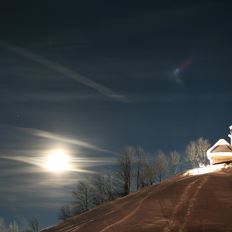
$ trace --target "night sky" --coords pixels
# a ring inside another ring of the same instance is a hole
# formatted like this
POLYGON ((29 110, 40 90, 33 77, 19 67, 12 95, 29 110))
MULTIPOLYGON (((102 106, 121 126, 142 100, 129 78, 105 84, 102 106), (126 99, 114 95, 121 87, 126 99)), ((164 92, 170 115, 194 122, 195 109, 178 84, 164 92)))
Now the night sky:
POLYGON ((10 1, 0 6, 0 137, 0 216, 9 219, 15 218, 24 221, 32 215, 38 217, 43 227, 57 222, 58 209, 71 199, 71 187, 81 179, 91 177, 91 172, 104 170, 115 161, 115 154, 126 145, 142 145, 151 155, 159 148, 167 152, 175 150, 183 154, 189 141, 202 136, 209 139, 211 144, 221 137, 227 139, 228 127, 232 122, 232 44, 232 18, 230 1, 173 1, 164 0, 151 3, 139 1, 51 1, 10 1), (50 173, 36 165, 47 151, 61 146, 77 160, 80 171, 70 172, 60 175, 50 173))

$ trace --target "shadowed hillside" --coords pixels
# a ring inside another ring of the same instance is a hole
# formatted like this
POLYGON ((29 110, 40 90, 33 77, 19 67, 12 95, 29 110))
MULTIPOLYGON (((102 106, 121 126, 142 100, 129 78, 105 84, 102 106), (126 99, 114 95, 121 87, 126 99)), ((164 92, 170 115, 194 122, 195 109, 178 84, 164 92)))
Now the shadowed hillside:
POLYGON ((72 218, 54 227, 43 230, 43 232, 85 232, 134 231, 140 232, 143 231, 162 231, 166 232, 171 231, 232 231, 232 167, 211 173, 193 176, 187 175, 179 175, 162 182, 161 184, 148 187, 122 198, 98 207, 84 214, 72 218))

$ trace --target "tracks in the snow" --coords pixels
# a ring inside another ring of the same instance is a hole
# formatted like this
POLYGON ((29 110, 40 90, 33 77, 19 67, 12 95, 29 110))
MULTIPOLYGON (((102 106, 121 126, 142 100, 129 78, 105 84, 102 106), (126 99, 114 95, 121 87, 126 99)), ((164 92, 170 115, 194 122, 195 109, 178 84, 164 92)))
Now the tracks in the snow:
POLYGON ((180 232, 184 232, 187 224, 189 220, 193 209, 200 191, 205 184, 208 180, 209 176, 206 176, 199 178, 187 185, 182 193, 178 202, 174 208, 168 226, 164 228, 164 232, 172 232, 176 231, 180 232), (179 212, 184 212, 184 217, 179 220, 178 217, 179 212))

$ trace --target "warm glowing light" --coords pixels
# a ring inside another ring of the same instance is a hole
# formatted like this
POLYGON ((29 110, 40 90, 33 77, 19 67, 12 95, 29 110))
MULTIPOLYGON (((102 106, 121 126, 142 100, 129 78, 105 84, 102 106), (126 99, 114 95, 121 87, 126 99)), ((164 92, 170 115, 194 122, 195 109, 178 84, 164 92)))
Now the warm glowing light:
POLYGON ((222 170, 224 168, 228 167, 228 165, 227 165, 223 163, 223 164, 210 165, 202 167, 189 170, 184 174, 187 175, 199 175, 209 173, 216 172, 222 170))
POLYGON ((70 168, 70 157, 62 150, 57 150, 53 151, 48 155, 47 160, 45 164, 45 167, 51 172, 61 172, 68 171, 70 168))

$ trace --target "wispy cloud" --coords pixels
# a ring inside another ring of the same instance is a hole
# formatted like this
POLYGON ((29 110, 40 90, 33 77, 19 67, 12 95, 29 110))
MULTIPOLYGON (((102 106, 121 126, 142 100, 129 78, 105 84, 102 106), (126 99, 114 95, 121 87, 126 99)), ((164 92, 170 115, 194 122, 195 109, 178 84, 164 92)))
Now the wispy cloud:
MULTIPOLYGON (((66 151, 69 156, 70 162, 70 166, 67 172, 74 173, 84 173, 95 174, 94 169, 99 166, 111 165, 115 163, 116 157, 111 155, 117 153, 107 149, 103 148, 91 143, 74 138, 67 137, 46 131, 36 129, 32 128, 25 128, 10 126, 6 127, 15 135, 22 137, 29 136, 33 142, 33 137, 37 138, 44 138, 50 142, 50 140, 55 141, 61 142, 67 145, 70 144, 87 149, 94 150, 92 151, 108 154, 98 156, 94 155, 90 157, 89 154, 87 157, 82 154, 77 153, 71 149, 66 151)), ((36 143, 37 145, 40 144, 38 147, 28 149, 28 150, 21 147, 14 148, 8 147, 0 152, 0 178, 3 178, 17 175, 32 174, 39 174, 48 172, 47 165, 46 167, 48 156, 53 150, 45 148, 43 140, 41 145, 40 143, 41 141, 36 143), (3 168, 7 166, 9 168, 3 168)))
POLYGON ((127 103, 131 101, 125 96, 115 92, 111 89, 103 85, 93 81, 90 79, 66 67, 55 62, 38 55, 28 51, 27 50, 13 45, 3 40, 0 40, 0 46, 3 47, 9 51, 18 55, 26 58, 30 60, 38 63, 45 66, 54 71, 62 74, 77 81, 82 84, 93 89, 94 89, 103 95, 114 99, 118 101, 127 103))
MULTIPOLYGON (((13 169, 7 170, 2 170, 0 176, 0 177, 17 175, 21 174, 36 173, 43 173, 47 172, 45 162, 46 162, 44 157, 37 157, 31 158, 27 156, 11 156, 7 155, 9 156, 1 156, 0 159, 3 159, 15 161, 26 164, 32 165, 35 167, 25 167, 12 170, 13 169)), ((94 174, 96 173, 95 171, 83 168, 77 167, 77 163, 73 158, 71 163, 72 167, 68 169, 69 172, 73 172, 84 173, 94 174)), ((86 159, 86 163, 88 162, 86 159)))
POLYGON ((53 140, 60 141, 65 143, 77 145, 81 147, 82 147, 96 151, 104 152, 105 153, 116 154, 116 152, 104 148, 98 147, 98 146, 88 142, 77 139, 72 138, 68 137, 64 137, 64 136, 49 132, 48 131, 40 130, 33 128, 26 128, 18 127, 18 129, 37 137, 45 138, 53 140))

